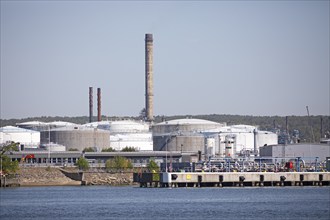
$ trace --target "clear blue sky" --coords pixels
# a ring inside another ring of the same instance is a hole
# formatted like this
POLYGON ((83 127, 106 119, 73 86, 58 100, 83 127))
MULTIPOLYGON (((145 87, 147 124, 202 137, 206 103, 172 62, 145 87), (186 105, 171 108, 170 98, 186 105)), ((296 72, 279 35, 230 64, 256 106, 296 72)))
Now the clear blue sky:
POLYGON ((145 104, 144 63, 144 38, 146 33, 152 33, 154 37, 154 115, 209 114, 273 115, 306 115, 306 104, 312 115, 329 115, 329 1, 192 1, 144 2, 96 1, 1 1, 1 118, 6 119, 39 116, 88 116, 88 87, 94 86, 94 116, 96 112, 96 90, 99 86, 102 90, 102 114, 109 116, 137 116, 145 104))

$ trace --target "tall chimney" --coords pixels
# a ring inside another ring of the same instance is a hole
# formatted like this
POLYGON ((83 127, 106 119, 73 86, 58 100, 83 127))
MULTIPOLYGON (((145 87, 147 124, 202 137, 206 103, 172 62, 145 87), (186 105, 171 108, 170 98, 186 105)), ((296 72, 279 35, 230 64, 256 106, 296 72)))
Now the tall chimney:
POLYGON ((101 121, 101 89, 99 88, 97 88, 97 109, 98 113, 97 118, 98 121, 101 121))
POLYGON ((89 87, 89 123, 93 122, 92 121, 93 113, 93 87, 89 87))
POLYGON ((145 73, 146 93, 146 108, 145 106, 146 112, 146 120, 149 121, 153 121, 153 35, 151 34, 146 34, 145 37, 145 73))

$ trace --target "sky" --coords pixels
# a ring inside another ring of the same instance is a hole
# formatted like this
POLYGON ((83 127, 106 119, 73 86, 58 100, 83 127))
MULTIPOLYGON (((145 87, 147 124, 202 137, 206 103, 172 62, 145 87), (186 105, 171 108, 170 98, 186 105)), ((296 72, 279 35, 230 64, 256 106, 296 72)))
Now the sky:
POLYGON ((1 1, 1 119, 47 116, 89 116, 89 87, 94 87, 94 116, 97 112, 96 93, 97 87, 102 89, 102 115, 111 116, 138 116, 145 105, 145 33, 152 33, 154 40, 154 115, 179 115, 220 114, 266 116, 307 115, 306 106, 308 106, 311 115, 330 115, 329 102, 330 85, 329 72, 329 1, 130 1, 1 1))

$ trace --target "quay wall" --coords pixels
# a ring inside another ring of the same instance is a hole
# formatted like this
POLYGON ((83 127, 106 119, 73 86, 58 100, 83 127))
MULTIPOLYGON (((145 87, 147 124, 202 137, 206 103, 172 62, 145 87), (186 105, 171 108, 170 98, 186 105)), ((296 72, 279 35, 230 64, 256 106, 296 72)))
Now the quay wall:
POLYGON ((243 186, 248 184, 253 186, 256 184, 264 184, 270 183, 270 185, 279 183, 283 183, 282 186, 286 183, 290 183, 290 185, 304 185, 305 183, 310 185, 323 185, 321 184, 329 185, 330 181, 330 172, 279 172, 275 173, 259 172, 236 172, 238 173, 230 172, 226 173, 161 173, 160 183, 169 184, 191 184, 221 184, 230 183, 234 184, 239 183, 243 185, 243 186))
POLYGON ((84 172, 84 185, 111 185, 115 186, 122 185, 132 185, 133 183, 133 176, 132 172, 118 172, 114 173, 102 172, 84 172))

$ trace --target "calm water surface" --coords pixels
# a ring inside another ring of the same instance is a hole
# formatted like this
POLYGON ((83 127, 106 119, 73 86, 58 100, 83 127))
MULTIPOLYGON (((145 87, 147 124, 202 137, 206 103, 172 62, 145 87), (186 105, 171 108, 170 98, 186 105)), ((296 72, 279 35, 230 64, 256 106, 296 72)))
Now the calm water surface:
POLYGON ((36 220, 53 219, 228 219, 330 219, 330 187, 290 187, 274 188, 270 187, 260 188, 151 188, 125 187, 111 187, 95 186, 85 187, 77 186, 75 187, 25 187, 0 189, 0 219, 32 219, 36 220))

